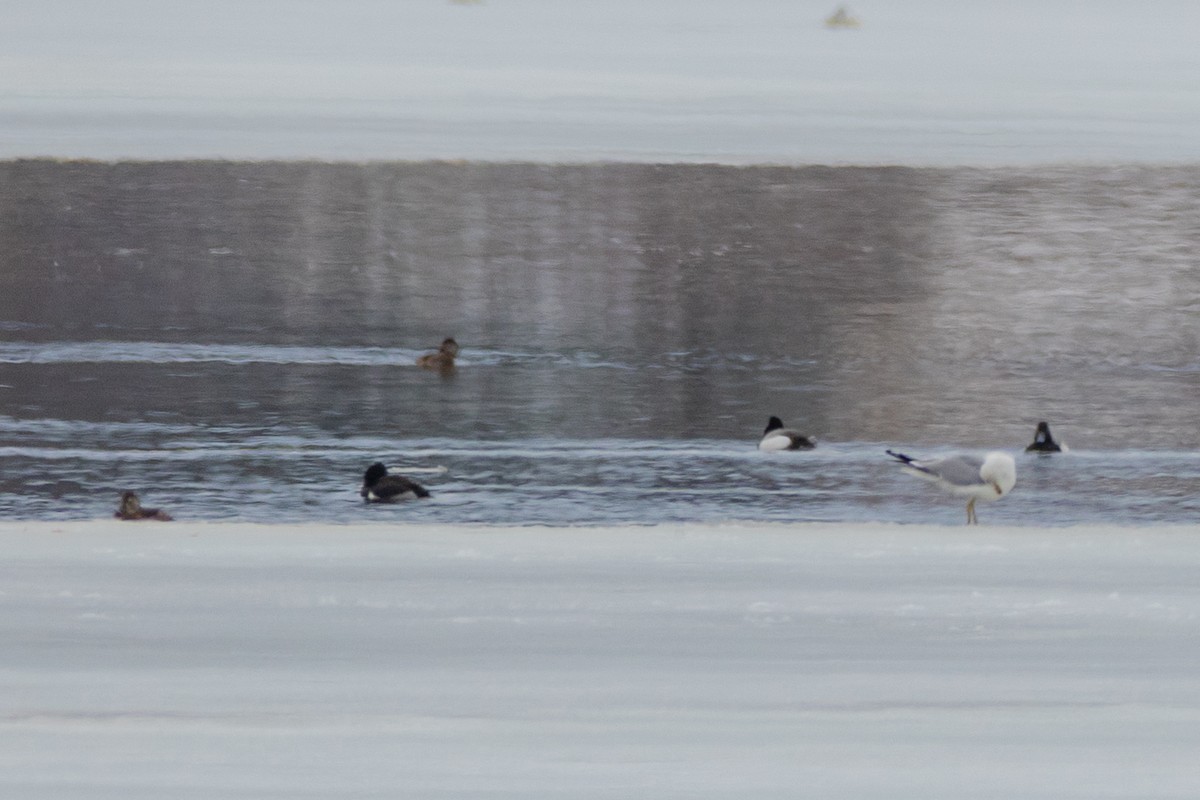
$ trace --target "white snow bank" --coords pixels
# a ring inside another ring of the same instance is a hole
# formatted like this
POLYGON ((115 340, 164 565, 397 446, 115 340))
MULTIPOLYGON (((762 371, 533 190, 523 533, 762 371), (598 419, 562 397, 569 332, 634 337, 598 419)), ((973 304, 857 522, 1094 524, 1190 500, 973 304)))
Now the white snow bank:
POLYGON ((97 522, 0 524, 0 796, 25 798, 672 798, 1194 797, 1200 795, 1200 528, 1026 528, 863 525, 698 525, 608 529, 480 528, 417 526, 282 526, 97 522))

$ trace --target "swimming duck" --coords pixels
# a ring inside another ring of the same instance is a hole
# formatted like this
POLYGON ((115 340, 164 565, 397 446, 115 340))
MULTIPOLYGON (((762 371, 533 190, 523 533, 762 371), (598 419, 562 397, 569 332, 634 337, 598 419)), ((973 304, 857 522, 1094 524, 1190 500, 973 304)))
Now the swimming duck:
POLYGON ((441 344, 437 352, 426 354, 419 357, 416 362, 418 366, 432 370, 447 371, 455 367, 455 360, 460 348, 454 338, 448 336, 441 344))
POLYGON ((142 507, 138 496, 134 491, 122 491, 120 506, 114 514, 115 518, 123 520, 148 520, 171 521, 172 517, 163 510, 156 508, 146 508, 142 507))
POLYGON ((760 450, 769 451, 811 449, 815 447, 815 441, 793 429, 785 428, 782 421, 777 417, 771 415, 758 446, 760 450))
POLYGON ((430 493, 423 487, 403 476, 388 474, 386 466, 377 461, 366 470, 360 494, 367 502, 392 502, 431 497, 430 493))
POLYGON ((1044 421, 1040 421, 1037 426, 1034 441, 1025 448, 1026 452, 1050 453, 1063 452, 1066 447, 1053 439, 1048 424, 1044 421))

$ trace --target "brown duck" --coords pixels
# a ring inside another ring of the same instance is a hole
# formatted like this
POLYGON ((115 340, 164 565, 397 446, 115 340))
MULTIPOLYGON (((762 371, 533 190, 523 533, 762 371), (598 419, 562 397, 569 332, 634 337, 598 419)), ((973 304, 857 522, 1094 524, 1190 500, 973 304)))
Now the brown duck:
POLYGON ((455 359, 461 349, 453 337, 447 337, 441 344, 437 352, 426 354, 419 357, 416 362, 418 366, 431 370, 444 371, 452 370, 455 365, 455 359))
POLYGON ((172 517, 163 510, 156 508, 147 508, 143 507, 137 494, 132 491, 124 491, 121 496, 120 506, 114 514, 115 518, 123 520, 148 520, 171 521, 172 517))

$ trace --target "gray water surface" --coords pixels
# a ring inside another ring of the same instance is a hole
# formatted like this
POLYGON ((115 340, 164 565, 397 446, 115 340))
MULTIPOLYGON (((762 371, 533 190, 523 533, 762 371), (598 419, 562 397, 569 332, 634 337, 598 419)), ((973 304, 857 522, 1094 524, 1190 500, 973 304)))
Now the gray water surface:
POLYGON ((186 518, 275 520, 382 519, 545 524, 727 519, 961 521, 961 504, 892 469, 881 450, 1022 449, 1042 418, 1073 450, 1055 458, 1020 456, 1015 493, 980 513, 985 521, 1049 524, 1195 521, 1200 500, 1199 169, 1183 167, 1064 167, 1029 170, 444 163, 0 162, 0 514, 21 518, 106 516, 124 487, 186 518), (356 491, 363 468, 376 459, 410 470, 435 493, 433 502, 399 508, 362 508, 356 491), (821 440, 813 452, 765 455, 754 449, 767 417, 774 414, 821 440), (440 376, 413 364, 448 334, 464 346, 456 371, 440 376))

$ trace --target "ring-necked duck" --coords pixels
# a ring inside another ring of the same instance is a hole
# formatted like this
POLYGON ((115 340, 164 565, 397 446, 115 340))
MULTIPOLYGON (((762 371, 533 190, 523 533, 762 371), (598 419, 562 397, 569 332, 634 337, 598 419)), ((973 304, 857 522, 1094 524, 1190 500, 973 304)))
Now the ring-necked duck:
POLYGON ((386 466, 377 461, 366 470, 360 494, 367 502, 391 502, 430 497, 430 493, 423 487, 403 476, 388 474, 386 466))
POLYGON ((1034 440, 1030 445, 1025 448, 1026 452, 1050 453, 1062 452, 1066 447, 1053 439, 1048 424, 1044 421, 1040 421, 1037 426, 1034 440))

